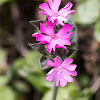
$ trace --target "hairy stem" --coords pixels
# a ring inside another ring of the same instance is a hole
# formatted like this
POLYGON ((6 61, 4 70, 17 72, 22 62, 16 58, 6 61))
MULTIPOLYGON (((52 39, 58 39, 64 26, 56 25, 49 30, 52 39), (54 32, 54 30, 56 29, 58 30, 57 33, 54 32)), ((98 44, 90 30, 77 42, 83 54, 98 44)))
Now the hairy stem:
POLYGON ((58 87, 55 86, 55 82, 54 84, 52 96, 52 100, 56 100, 57 95, 58 87))

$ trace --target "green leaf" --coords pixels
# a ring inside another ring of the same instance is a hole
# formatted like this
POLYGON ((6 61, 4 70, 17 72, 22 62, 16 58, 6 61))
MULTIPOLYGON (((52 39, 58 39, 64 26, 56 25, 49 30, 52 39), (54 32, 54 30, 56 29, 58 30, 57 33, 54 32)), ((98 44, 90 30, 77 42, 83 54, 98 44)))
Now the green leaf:
POLYGON ((52 82, 48 82, 45 78, 46 78, 46 73, 45 73, 40 69, 39 60, 39 59, 41 56, 38 52, 34 51, 30 51, 26 56, 26 58, 21 58, 16 61, 15 62, 13 65, 14 70, 18 76, 25 78, 25 80, 26 80, 34 87, 39 91, 43 93, 47 91, 48 89, 52 87, 53 83, 52 85, 52 82))
POLYGON ((74 25, 74 22, 71 15, 68 15, 68 21, 64 23, 68 24, 73 25, 74 25))
POLYGON ((94 29, 94 34, 95 38, 99 43, 100 41, 100 21, 98 22, 97 22, 94 29))
POLYGON ((0 87, 5 86, 8 82, 8 80, 6 76, 0 76, 0 87))
POLYGON ((21 81, 14 81, 13 86, 17 91, 25 93, 23 92, 29 92, 29 87, 25 82, 21 81))
POLYGON ((89 76, 84 74, 80 74, 82 75, 78 76, 80 84, 82 87, 87 87, 90 81, 89 76))
POLYGON ((100 13, 100 0, 84 0, 84 2, 80 2, 79 5, 78 5, 74 16, 73 16, 75 23, 77 23, 85 26, 93 23, 97 20, 100 14, 99 11, 100 13))
POLYGON ((1 6, 6 3, 16 1, 14 0, 0 0, 0 6, 1 6))
POLYGON ((2 61, 3 61, 5 56, 5 52, 1 49, 0 50, 0 63, 2 63, 2 61))
POLYGON ((35 20, 33 21, 29 21, 29 23, 31 23, 39 32, 40 30, 40 23, 42 22, 43 23, 45 21, 41 20, 35 20))
POLYGON ((10 0, 0 0, 0 6, 1 6, 5 3, 9 1, 10 0))
POLYGON ((0 100, 18 100, 16 99, 17 97, 14 91, 10 88, 6 86, 4 87, 0 87, 0 100))
POLYGON ((48 51, 46 49, 45 45, 42 44, 42 45, 38 43, 33 43, 35 44, 29 43, 28 44, 32 49, 36 50, 44 56, 47 56, 48 55, 48 51))
POLYGON ((90 100, 92 96, 92 94, 89 88, 86 88, 82 90, 79 97, 78 96, 77 100, 90 100))
POLYGON ((29 52, 26 56, 25 58, 20 58, 15 61, 13 65, 14 70, 19 71, 19 70, 23 70, 29 72, 40 71, 40 69, 39 65, 40 67, 39 60, 41 56, 42 55, 35 51, 29 51, 29 52))
POLYGON ((50 58, 46 57, 42 56, 40 59, 40 68, 43 70, 45 70, 49 68, 53 68, 50 66, 48 66, 46 65, 49 59, 50 58))
POLYGON ((34 87, 39 91, 43 93, 47 92, 53 85, 52 82, 47 81, 46 78, 45 74, 43 72, 41 73, 35 73, 35 72, 32 74, 27 74, 29 75, 25 76, 25 80, 26 79, 30 82, 33 87, 34 87))

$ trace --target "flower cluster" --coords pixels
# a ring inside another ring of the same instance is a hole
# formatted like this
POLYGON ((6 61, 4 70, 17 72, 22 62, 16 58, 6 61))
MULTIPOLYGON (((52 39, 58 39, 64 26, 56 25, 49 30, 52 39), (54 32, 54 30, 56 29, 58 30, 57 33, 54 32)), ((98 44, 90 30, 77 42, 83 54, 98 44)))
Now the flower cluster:
MULTIPOLYGON (((40 23, 40 32, 35 32, 37 33, 32 34, 32 37, 36 37, 36 41, 39 41, 40 46, 41 45, 45 44, 45 47, 49 54, 51 54, 51 51, 56 52, 57 48, 60 48, 67 49, 67 45, 70 46, 71 44, 70 38, 71 36, 74 32, 69 32, 72 30, 72 26, 68 24, 65 24, 68 19, 68 15, 76 11, 72 10, 70 10, 73 5, 73 4, 69 2, 65 7, 59 10, 59 7, 61 3, 61 0, 48 0, 48 3, 42 3, 39 7, 44 11, 39 11, 39 13, 46 15, 48 19, 49 20, 44 22, 46 23, 40 23), (59 27, 59 29, 55 28, 58 27, 59 27)), ((75 70, 77 66, 76 64, 71 64, 73 61, 73 59, 67 58, 66 57, 62 63, 62 59, 60 60, 56 57, 55 59, 55 57, 51 59, 53 60, 47 60, 49 61, 45 64, 48 66, 51 66, 55 68, 53 68, 47 73, 47 77, 45 78, 49 81, 53 81, 54 79, 55 85, 56 86, 58 86, 60 82, 60 86, 62 87, 64 86, 68 83, 66 82, 73 82, 73 78, 70 76, 77 76, 77 72, 75 70)))

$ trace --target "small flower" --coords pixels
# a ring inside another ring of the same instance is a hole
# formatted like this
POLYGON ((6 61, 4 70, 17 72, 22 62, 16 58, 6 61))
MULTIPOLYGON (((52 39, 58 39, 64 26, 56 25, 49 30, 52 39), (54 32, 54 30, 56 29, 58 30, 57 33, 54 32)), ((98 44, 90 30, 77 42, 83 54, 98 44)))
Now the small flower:
POLYGON ((55 86, 58 86, 60 82, 60 86, 62 87, 66 86, 67 82, 73 82, 73 78, 69 75, 76 76, 77 76, 77 72, 75 70, 77 66, 76 64, 71 64, 71 65, 69 64, 73 62, 73 59, 68 58, 67 57, 61 65, 61 61, 56 58, 54 58, 54 62, 50 60, 48 61, 46 65, 53 66, 54 68, 50 70, 47 74, 46 80, 51 81, 53 81, 53 78, 55 82, 55 86))
POLYGON ((51 53, 52 48, 54 52, 55 51, 57 47, 58 48, 62 48, 66 49, 67 48, 63 45, 71 45, 69 38, 73 33, 74 32, 68 33, 66 33, 72 29, 72 26, 71 26, 67 24, 64 24, 66 25, 62 27, 58 33, 55 33, 54 30, 54 23, 49 23, 51 22, 46 21, 47 25, 47 27, 43 25, 45 24, 41 23, 40 24, 40 29, 41 33, 36 33, 32 34, 32 37, 36 37, 36 41, 42 41, 38 43, 41 44, 46 44, 47 43, 46 47, 47 47, 48 52, 51 53), (42 33, 44 34, 41 34, 42 33))
POLYGON ((65 7, 59 10, 59 5, 60 7, 61 0, 55 0, 51 1, 53 0, 48 0, 48 5, 47 3, 43 3, 38 7, 40 8, 45 11, 39 11, 39 13, 46 15, 47 15, 49 21, 55 22, 56 20, 58 26, 60 23, 60 25, 64 25, 63 21, 68 21, 68 20, 67 16, 72 13, 76 11, 74 10, 70 10, 73 5, 73 4, 69 2, 65 7))

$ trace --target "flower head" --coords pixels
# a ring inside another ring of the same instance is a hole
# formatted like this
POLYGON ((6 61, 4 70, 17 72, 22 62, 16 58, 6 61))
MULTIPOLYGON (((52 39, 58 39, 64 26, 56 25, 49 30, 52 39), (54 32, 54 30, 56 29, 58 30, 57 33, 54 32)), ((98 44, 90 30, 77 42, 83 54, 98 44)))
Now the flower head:
POLYGON ((47 25, 47 27, 43 25, 45 24, 41 23, 40 24, 40 29, 41 33, 36 33, 32 34, 32 37, 36 37, 36 41, 42 41, 38 43, 41 44, 43 44, 47 43, 46 47, 47 47, 49 53, 51 53, 52 48, 54 52, 55 51, 57 47, 58 48, 62 48, 66 49, 67 48, 63 45, 71 45, 69 38, 73 33, 74 32, 68 33, 66 33, 72 29, 72 26, 71 26, 67 24, 64 24, 66 25, 62 27, 58 33, 55 33, 54 30, 54 23, 49 23, 51 22, 46 21, 47 25), (44 34, 41 34, 42 33, 44 34))
POLYGON ((46 15, 47 15, 49 21, 55 22, 56 20, 58 26, 60 23, 60 25, 64 25, 63 21, 68 21, 68 20, 67 16, 72 13, 76 11, 74 10, 70 10, 73 5, 73 4, 69 2, 65 7, 59 10, 59 5, 60 7, 61 0, 48 0, 48 5, 47 3, 43 3, 38 7, 40 8, 45 11, 39 11, 39 13, 46 15))
POLYGON ((69 75, 76 76, 77 76, 77 72, 75 70, 77 66, 76 64, 71 64, 71 65, 69 64, 73 62, 73 59, 68 58, 67 57, 61 65, 61 61, 56 58, 54 58, 54 62, 50 60, 48 61, 46 65, 53 66, 54 68, 50 70, 47 74, 46 80, 47 79, 49 81, 53 81, 54 78, 55 84, 57 86, 58 86, 60 82, 60 86, 62 87, 66 85, 68 81, 69 82, 73 82, 73 78, 69 75))

